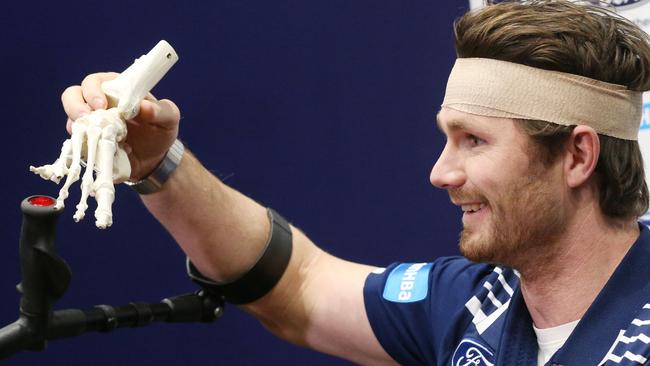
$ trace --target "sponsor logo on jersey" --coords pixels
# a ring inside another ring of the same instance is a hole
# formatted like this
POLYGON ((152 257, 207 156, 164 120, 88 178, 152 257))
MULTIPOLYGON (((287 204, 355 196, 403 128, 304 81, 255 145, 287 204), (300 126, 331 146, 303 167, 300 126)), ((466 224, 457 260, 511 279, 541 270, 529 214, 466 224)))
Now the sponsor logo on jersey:
POLYGON ((473 338, 464 338, 459 344, 456 349, 452 358, 452 366, 494 366, 494 353, 488 346, 473 338))
POLYGON ((429 286, 429 273, 432 267, 432 263, 403 263, 394 268, 389 275, 384 288, 383 298, 391 302, 404 303, 414 302, 422 300, 427 297, 429 286))

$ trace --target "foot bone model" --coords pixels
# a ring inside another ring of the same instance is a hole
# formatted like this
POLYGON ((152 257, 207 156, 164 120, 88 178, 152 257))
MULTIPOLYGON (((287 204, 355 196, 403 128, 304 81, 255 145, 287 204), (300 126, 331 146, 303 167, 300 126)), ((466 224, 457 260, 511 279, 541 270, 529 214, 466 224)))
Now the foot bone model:
POLYGON ((103 229, 112 225, 112 205, 115 193, 114 183, 122 183, 130 178, 131 169, 127 154, 119 145, 127 136, 126 120, 134 118, 138 114, 140 103, 147 94, 162 78, 178 59, 177 52, 163 39, 151 51, 138 59, 115 79, 103 82, 101 86, 108 99, 107 109, 99 109, 73 121, 71 138, 64 141, 59 158, 54 163, 38 167, 30 166, 30 170, 45 179, 59 183, 63 177, 67 175, 64 183, 60 190, 55 208, 59 209, 64 207, 64 202, 69 194, 69 187, 79 179, 82 165, 86 165, 81 184, 81 198, 74 216, 75 221, 80 221, 86 214, 88 196, 94 196, 98 206, 95 212, 96 226, 103 229))

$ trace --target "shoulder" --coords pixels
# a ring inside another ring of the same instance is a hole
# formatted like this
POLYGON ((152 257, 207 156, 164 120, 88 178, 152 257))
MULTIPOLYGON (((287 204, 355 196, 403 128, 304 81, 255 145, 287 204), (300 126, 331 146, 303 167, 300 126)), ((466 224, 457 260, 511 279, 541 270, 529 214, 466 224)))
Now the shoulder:
POLYGON ((479 287, 484 280, 495 272, 495 266, 471 262, 463 257, 442 257, 430 262, 406 263, 394 263, 384 268, 377 269, 370 274, 366 281, 366 291, 380 291, 384 300, 399 302, 414 302, 422 300, 439 291, 449 290, 451 285, 456 292, 471 292, 479 287), (405 293, 412 288, 418 295, 405 293))
POLYGON ((414 263, 394 263, 384 269, 375 271, 368 276, 364 289, 364 298, 368 319, 375 334, 382 345, 395 359, 402 363, 436 364, 447 345, 454 334, 472 324, 481 323, 489 326, 491 315, 509 300, 518 283, 518 276, 513 270, 471 262, 462 257, 443 257, 432 262, 414 263))

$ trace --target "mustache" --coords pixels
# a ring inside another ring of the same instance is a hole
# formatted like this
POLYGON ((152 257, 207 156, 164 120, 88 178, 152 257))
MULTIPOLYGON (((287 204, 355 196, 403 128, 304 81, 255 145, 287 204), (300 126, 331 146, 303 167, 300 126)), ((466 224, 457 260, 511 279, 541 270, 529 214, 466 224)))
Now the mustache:
POLYGON ((479 192, 475 190, 467 189, 449 189, 448 192, 451 201, 456 203, 460 202, 477 201, 487 202, 486 197, 479 192))

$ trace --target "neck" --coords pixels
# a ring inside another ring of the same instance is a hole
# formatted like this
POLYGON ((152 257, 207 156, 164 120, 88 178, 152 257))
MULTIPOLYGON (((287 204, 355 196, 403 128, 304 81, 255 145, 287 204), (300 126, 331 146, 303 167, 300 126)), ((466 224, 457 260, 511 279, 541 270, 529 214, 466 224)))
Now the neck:
POLYGON ((638 225, 634 220, 623 223, 613 223, 598 214, 599 210, 591 210, 589 215, 576 215, 572 217, 584 217, 580 221, 569 224, 566 234, 540 249, 540 253, 530 253, 526 266, 520 266, 522 295, 536 327, 545 328, 556 326, 580 319, 595 299, 639 235, 638 225))

